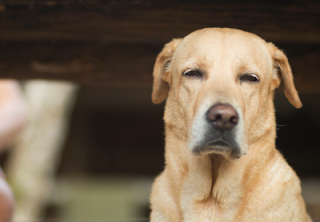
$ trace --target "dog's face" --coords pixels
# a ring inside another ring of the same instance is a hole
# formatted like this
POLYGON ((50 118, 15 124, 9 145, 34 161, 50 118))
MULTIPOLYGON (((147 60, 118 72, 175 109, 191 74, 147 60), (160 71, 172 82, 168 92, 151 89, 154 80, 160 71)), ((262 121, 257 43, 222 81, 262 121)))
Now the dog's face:
POLYGON ((220 154, 231 160, 238 158, 247 153, 249 145, 262 138, 274 125, 273 90, 280 85, 281 78, 284 78, 285 93, 291 103, 297 107, 302 106, 294 86, 291 71, 286 56, 272 44, 265 41, 253 34, 233 29, 212 28, 200 30, 192 33, 183 39, 177 39, 166 45, 158 57, 154 70, 153 102, 158 103, 165 99, 169 90, 165 115, 166 124, 174 128, 179 135, 187 137, 188 148, 194 155, 204 155, 214 153, 220 154))

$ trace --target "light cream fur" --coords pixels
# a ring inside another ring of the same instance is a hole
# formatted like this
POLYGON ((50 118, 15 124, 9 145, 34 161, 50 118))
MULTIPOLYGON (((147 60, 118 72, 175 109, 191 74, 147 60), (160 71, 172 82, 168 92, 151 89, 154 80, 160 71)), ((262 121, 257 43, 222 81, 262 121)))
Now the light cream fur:
POLYGON ((153 185, 151 197, 151 222, 197 222, 259 221, 282 222, 288 221, 306 222, 311 220, 306 211, 305 204, 301 196, 300 180, 275 147, 276 128, 273 100, 275 90, 283 79, 285 94, 290 102, 299 109, 302 105, 294 85, 291 71, 286 55, 271 43, 267 43, 256 35, 239 30, 224 28, 209 28, 196 31, 181 39, 176 39, 166 45, 157 58, 154 69, 154 80, 152 97, 153 103, 160 103, 167 97, 164 116, 165 126, 165 169, 156 179, 153 185), (192 141, 201 138, 204 124, 199 120, 211 106, 219 102, 231 104, 240 115, 237 131, 237 139, 241 146, 241 156, 238 160, 231 157, 229 152, 221 153, 208 153, 196 156, 191 152, 192 146, 192 141), (259 84, 240 83, 239 76, 244 73, 256 73, 260 79, 259 84), (186 69, 198 69, 204 72, 203 78, 189 78, 181 75, 186 69))

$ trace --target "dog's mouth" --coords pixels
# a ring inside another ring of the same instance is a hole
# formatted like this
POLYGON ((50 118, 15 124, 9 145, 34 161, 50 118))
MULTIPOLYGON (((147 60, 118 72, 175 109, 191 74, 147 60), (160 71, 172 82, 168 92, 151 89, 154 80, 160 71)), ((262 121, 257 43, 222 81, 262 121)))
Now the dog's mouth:
POLYGON ((198 156, 201 155, 216 154, 220 154, 224 156, 230 156, 231 159, 235 159, 240 158, 241 154, 240 151, 240 147, 232 140, 228 142, 224 139, 220 138, 215 140, 211 140, 211 141, 206 143, 205 145, 199 146, 192 150, 194 155, 198 156))
POLYGON ((195 155, 199 155, 200 153, 204 154, 208 154, 213 152, 216 153, 222 153, 226 151, 227 149, 231 148, 231 145, 227 142, 221 139, 216 139, 218 140, 211 141, 205 144, 206 145, 198 146, 195 150, 194 148, 193 152, 195 155))
POLYGON ((211 142, 206 145, 206 147, 214 147, 212 148, 216 147, 220 147, 224 148, 229 147, 231 146, 226 142, 221 140, 217 140, 212 142, 211 142))
POLYGON ((214 152, 221 153, 233 147, 227 142, 223 140, 219 139, 218 140, 212 141, 208 143, 203 147, 202 151, 205 151, 203 152, 208 153, 214 152))

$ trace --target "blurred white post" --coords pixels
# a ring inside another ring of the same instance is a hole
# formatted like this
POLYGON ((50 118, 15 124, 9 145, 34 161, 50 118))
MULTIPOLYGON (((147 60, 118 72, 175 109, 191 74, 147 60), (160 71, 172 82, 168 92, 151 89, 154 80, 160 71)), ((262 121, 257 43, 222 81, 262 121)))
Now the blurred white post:
POLYGON ((43 210, 51 194, 55 180, 55 170, 59 162, 60 152, 66 136, 69 119, 69 114, 74 104, 77 90, 78 87, 74 84, 68 82, 52 81, 29 81, 24 85, 25 94, 29 107, 29 122, 24 132, 11 153, 7 168, 7 176, 15 194, 16 201, 15 212, 13 221, 38 221, 43 215, 43 210))

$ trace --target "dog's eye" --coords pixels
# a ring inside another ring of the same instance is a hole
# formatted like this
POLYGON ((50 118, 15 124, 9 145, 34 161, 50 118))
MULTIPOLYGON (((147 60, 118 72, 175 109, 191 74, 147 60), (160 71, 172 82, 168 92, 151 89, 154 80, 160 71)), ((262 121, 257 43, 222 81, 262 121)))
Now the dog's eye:
POLYGON ((199 70, 186 70, 182 75, 186 77, 197 77, 201 78, 203 77, 203 73, 199 70))
POLYGON ((244 74, 240 76, 240 82, 250 82, 259 83, 260 81, 259 77, 255 74, 244 74))

